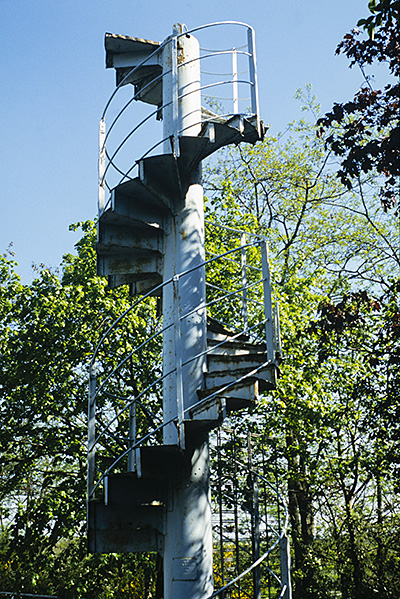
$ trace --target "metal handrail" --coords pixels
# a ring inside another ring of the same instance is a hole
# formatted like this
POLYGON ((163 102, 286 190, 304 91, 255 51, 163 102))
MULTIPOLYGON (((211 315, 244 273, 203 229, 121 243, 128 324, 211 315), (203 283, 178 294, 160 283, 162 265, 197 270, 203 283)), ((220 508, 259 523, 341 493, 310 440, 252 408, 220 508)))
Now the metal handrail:
MULTIPOLYGON (((289 522, 289 515, 287 503, 278 489, 269 482, 267 478, 254 469, 234 458, 231 460, 238 465, 242 471, 249 472, 255 476, 273 491, 273 493, 277 495, 278 500, 284 511, 284 522, 279 533, 275 532, 276 539, 260 557, 251 564, 248 568, 243 571, 233 579, 207 597, 207 599, 214 599, 236 584, 242 579, 256 568, 267 559, 270 554, 280 543, 287 534, 289 522)), ((287 588, 286 584, 278 577, 274 571, 267 567, 267 571, 273 576, 281 588, 279 598, 281 598, 285 595, 287 588)))
MULTIPOLYGON (((91 391, 89 399, 89 411, 95 406, 96 398, 111 378, 127 361, 132 355, 156 337, 162 334, 172 326, 172 323, 156 332, 136 347, 115 366, 102 382, 98 388, 94 387, 94 392, 91 391)), ((113 323, 108 328, 97 345, 90 363, 89 372, 90 381, 96 382, 96 378, 93 371, 95 362, 100 348, 110 333, 129 313, 149 296, 151 292, 149 292, 137 301, 131 306, 113 323)), ((195 270, 215 261, 226 255, 230 255, 235 252, 243 250, 243 247, 253 247, 259 244, 259 242, 252 242, 252 243, 232 249, 219 256, 210 259, 185 271, 179 275, 159 285, 156 289, 161 289, 175 280, 181 278, 195 270)), ((128 401, 124 406, 110 422, 88 443, 88 455, 92 453, 101 438, 115 421, 134 404, 135 400, 128 401)), ((152 388, 165 378, 177 370, 174 369, 169 372, 159 377, 143 390, 136 398, 138 399, 149 392, 152 388)), ((180 317, 180 321, 197 311, 201 311, 210 306, 221 301, 221 297, 198 307, 193 311, 193 309, 180 317)), ((190 407, 191 411, 214 396, 212 395, 190 407)), ((230 296, 239 294, 243 291, 242 287, 227 295, 230 296)), ((255 326, 259 327, 265 324, 265 319, 258 322, 255 326)), ((190 360, 186 361, 182 366, 200 356, 195 356, 190 360)), ((255 373, 250 373, 243 378, 247 378, 255 373)), ((93 481, 94 470, 90 477, 93 481)), ((208 354, 208 349, 203 353, 208 354)))
MULTIPOLYGON (((156 292, 162 289, 168 284, 172 284, 175 277, 180 279, 196 270, 205 266, 219 259, 238 251, 240 251, 244 248, 256 247, 259 242, 253 242, 237 247, 204 261, 199 264, 188 269, 154 287, 133 304, 113 322, 104 334, 95 349, 90 365, 92 366, 96 357, 99 348, 105 340, 110 332, 116 327, 126 315, 141 303, 156 292)), ((187 317, 189 313, 184 316, 187 317)))
MULTIPOLYGON (((178 416, 174 416, 161 424, 138 440, 131 446, 116 458, 112 464, 103 473, 101 478, 94 486, 91 493, 87 493, 89 497, 91 497, 104 479, 104 478, 108 476, 121 460, 125 458, 129 453, 142 446, 148 439, 168 425, 172 423, 178 424, 178 416)), ((220 388, 215 392, 200 400, 183 411, 185 415, 198 408, 212 398, 223 393, 239 383, 244 381, 248 378, 253 377, 260 371, 271 364, 270 362, 265 362, 256 368, 220 388)), ((173 370, 162 377, 163 378, 170 375, 173 371, 173 370)), ((123 411, 128 407, 125 405, 123 411)), ((90 447, 93 449, 95 445, 90 447)), ((113 420, 117 419, 115 416, 113 420)), ((161 379, 157 379, 157 382, 161 379)), ((134 399, 131 403, 134 403, 134 399)))
MULTIPOLYGON (((224 343, 210 347, 182 363, 182 360, 167 372, 159 375, 142 390, 126 397, 117 396, 109 392, 107 388, 117 373, 122 371, 123 377, 129 360, 154 340, 174 326, 179 332, 183 321, 198 312, 204 312, 209 308, 226 303, 230 298, 238 297, 243 306, 240 316, 240 323, 244 322, 244 328, 228 338, 235 339, 244 333, 254 340, 258 329, 264 326, 268 350, 272 347, 269 337, 273 319, 270 297, 264 305, 268 305, 262 318, 258 318, 256 324, 249 325, 248 305, 263 305, 247 295, 247 293, 261 286, 264 296, 267 300, 267 288, 269 284, 269 269, 264 269, 268 259, 265 239, 252 233, 245 233, 256 239, 248 243, 242 237, 240 246, 211 257, 158 285, 134 303, 108 327, 95 349, 89 368, 90 378, 89 411, 93 416, 90 426, 91 435, 88 443, 89 465, 92 475, 87 495, 91 498, 109 474, 128 456, 128 470, 132 462, 129 456, 170 424, 177 426, 178 432, 186 416, 200 408, 214 397, 221 396, 229 394, 230 389, 268 367, 276 364, 274 353, 272 361, 269 354, 258 366, 186 408, 179 410, 179 391, 177 395, 177 414, 158 425, 156 416, 150 420, 151 426, 146 422, 147 431, 140 439, 136 439, 136 427, 129 427, 128 436, 118 435, 120 428, 114 426, 124 414, 135 405, 145 407, 142 401, 143 397, 149 395, 152 401, 159 398, 154 388, 166 378, 174 374, 178 377, 182 367, 214 350, 224 343), (213 264, 218 260, 225 260, 239 265, 241 269, 239 277, 240 284, 237 289, 224 293, 221 297, 205 301, 200 305, 182 314, 177 309, 177 318, 171 323, 167 325, 157 323, 154 332, 120 359, 119 352, 115 352, 115 359, 118 363, 108 373, 105 367, 100 385, 96 388, 96 362, 99 358, 102 345, 130 313, 151 295, 169 285, 178 286, 183 277, 198 269, 204 269, 208 264, 213 264), (99 444, 104 450, 106 443, 100 443, 105 437, 120 441, 128 442, 128 447, 113 460, 112 464, 100 471, 95 464, 95 449, 99 444), (260 249, 261 269, 246 263, 246 249, 256 247, 260 249), (107 398, 102 407, 101 428, 96 434, 96 398, 107 398), (246 271, 261 270, 262 279, 254 281, 255 275, 248 282, 246 271), (124 406, 118 409, 119 405, 111 406, 108 397, 118 398, 124 402, 124 406), (237 262, 231 258, 236 252, 240 252, 241 259, 237 262), (108 423, 102 424, 108 416, 108 423)), ((211 27, 227 25, 236 25, 247 28, 247 52, 235 47, 230 50, 213 51, 177 65, 175 60, 172 64, 176 70, 190 63, 222 55, 232 55, 232 78, 223 79, 195 87, 196 91, 204 94, 206 90, 233 84, 233 113, 227 112, 223 115, 208 115, 197 122, 174 132, 172 136, 160 140, 149 149, 133 164, 128 168, 120 168, 117 164, 117 158, 122 149, 126 148, 133 135, 162 110, 192 94, 193 90, 181 94, 175 93, 172 101, 164 103, 144 118, 127 134, 114 151, 109 151, 107 143, 116 124, 135 99, 139 99, 149 86, 169 75, 172 70, 164 72, 135 93, 117 114, 106 134, 104 124, 104 132, 100 146, 99 167, 99 184, 103 192, 102 204, 99 198, 99 211, 104 211, 104 199, 105 187, 112 192, 112 185, 107 182, 107 174, 118 173, 122 176, 118 184, 128 179, 140 160, 146 159, 157 147, 171 139, 172 153, 176 158, 179 154, 179 136, 184 136, 188 129, 216 121, 216 117, 227 119, 234 117, 256 117, 259 135, 261 130, 259 121, 256 63, 253 27, 238 21, 221 21, 198 27, 173 36, 174 42, 181 37, 211 27), (239 99, 238 85, 248 85, 250 90, 252 109, 246 112, 239 112, 239 99), (248 78, 239 79, 236 58, 238 54, 249 57, 248 78)), ((282 501, 286 515, 284 526, 272 545, 250 566, 228 583, 207 598, 212 599, 219 596, 242 579, 260 565, 277 546, 286 534, 288 515, 286 504, 282 501)), ((162 50, 171 38, 168 38, 138 65, 129 71, 119 84, 109 100, 103 112, 103 121, 118 90, 127 83, 137 69, 144 66, 149 59, 162 50)), ((277 489, 255 470, 249 470, 277 494, 280 502, 282 498, 277 489)), ((286 587, 278 577, 267 566, 267 569, 281 586, 281 598, 285 593, 286 587)), ((243 234, 244 232, 213 223, 225 229, 243 234)), ((235 299, 233 306, 235 312, 238 304, 235 299)), ((223 76, 213 72, 212 76, 223 76)), ((250 322, 254 322, 252 312, 250 322)), ((241 325, 233 328, 238 331, 241 325)), ((160 368, 157 361, 156 368, 160 368)))
MULTIPOLYGON (((173 323, 159 329, 129 352, 109 373, 105 373, 105 378, 98 388, 94 388, 90 395, 89 406, 94 406, 95 402, 101 391, 105 390, 107 384, 115 373, 119 371, 131 357, 150 342, 172 327, 173 323)), ((93 452, 101 438, 109 429, 111 425, 139 399, 145 395, 160 382, 175 372, 176 368, 158 377, 133 399, 125 398, 126 403, 99 433, 93 437, 88 445, 88 453, 93 452)), ((212 257, 164 282, 155 288, 160 290, 196 270, 238 252, 243 252, 243 249, 261 246, 263 240, 257 240, 231 249, 217 256, 212 257)), ((95 381, 94 366, 101 347, 112 332, 133 309, 137 307, 147 299, 154 290, 152 290, 135 302, 120 315, 108 328, 101 338, 94 351, 89 368, 90 380, 95 381)), ((230 297, 243 293, 243 285, 239 288, 223 296, 209 301, 179 316, 179 323, 196 312, 202 311, 230 297)), ((214 394, 208 396, 183 412, 194 410, 213 397, 227 390, 238 381, 234 381, 230 385, 214 394)), ((244 333, 248 334, 254 329, 266 324, 267 319, 265 317, 252 326, 239 331, 234 337, 239 336, 244 333)), ((204 354, 208 354, 213 348, 207 348, 204 352, 191 358, 180 366, 184 366, 204 354)), ((243 379, 248 378, 269 364, 268 360, 255 371, 244 375, 243 379)), ((244 286, 248 289, 261 284, 263 279, 244 286)), ((116 463, 126 454, 119 457, 116 463)), ((157 427, 151 434, 155 433, 158 429, 157 427)), ((138 443, 144 442, 142 438, 138 443)), ((170 423, 177 419, 173 418, 170 423)))
MULTIPOLYGON (((178 69, 183 67, 192 62, 225 55, 240 55, 247 56, 249 60, 248 70, 242 72, 248 73, 248 78, 237 79, 238 71, 232 71, 231 78, 201 86, 196 90, 203 94, 205 90, 220 86, 233 85, 249 85, 251 90, 252 112, 240 112, 236 106, 230 116, 240 115, 245 117, 254 116, 259 120, 255 48, 254 43, 254 29, 248 24, 238 21, 221 21, 194 28, 186 32, 174 35, 175 39, 206 29, 223 26, 237 26, 245 28, 247 32, 247 44, 238 48, 215 50, 178 64, 178 69), (247 51, 242 49, 247 46, 247 51)), ((113 120, 108 131, 101 136, 102 142, 100 146, 99 165, 106 155, 107 161, 103 170, 99 167, 99 183, 102 188, 111 191, 114 185, 108 183, 106 177, 111 168, 120 173, 122 177, 118 184, 130 178, 130 174, 137 163, 136 161, 128 170, 119 168, 115 162, 116 157, 134 133, 152 118, 168 106, 170 102, 166 103, 154 110, 130 131, 114 151, 110 152, 106 149, 110 133, 127 108, 132 105, 134 99, 138 99, 148 87, 170 74, 171 69, 160 74, 135 93, 124 105, 113 120)), ((144 66, 168 44, 171 38, 167 38, 148 56, 128 72, 120 82, 110 97, 102 113, 101 122, 102 124, 117 93, 129 80, 132 75, 144 66)), ((143 159, 168 139, 161 139, 140 158, 143 159)), ((213 120, 209 119, 202 119, 197 123, 193 123, 190 127, 202 124, 213 120)), ((178 96, 177 102, 194 92, 193 90, 178 96)), ((104 210, 109 203, 102 200, 100 210, 104 210)), ((176 134, 184 136, 185 128, 176 134)), ((234 103, 240 99, 235 96, 234 103)))

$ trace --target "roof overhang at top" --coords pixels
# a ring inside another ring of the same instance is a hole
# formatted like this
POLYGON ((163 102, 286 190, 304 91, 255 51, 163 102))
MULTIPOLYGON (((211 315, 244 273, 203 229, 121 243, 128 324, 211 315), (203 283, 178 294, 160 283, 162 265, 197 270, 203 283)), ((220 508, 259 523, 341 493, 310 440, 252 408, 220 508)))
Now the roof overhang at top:
POLYGON ((138 99, 151 104, 160 105, 162 97, 162 82, 159 78, 162 72, 162 68, 160 62, 160 53, 156 52, 162 43, 149 40, 116 34, 106 33, 105 38, 106 60, 106 68, 116 68, 116 83, 124 85, 130 83, 135 85, 135 92, 138 99), (143 93, 139 92, 143 89, 143 93))
POLYGON ((116 34, 106 33, 105 36, 106 62, 106 67, 133 66, 135 65, 121 65, 122 60, 126 61, 130 58, 134 61, 138 63, 138 56, 142 54, 142 59, 151 54, 161 45, 160 42, 116 34))

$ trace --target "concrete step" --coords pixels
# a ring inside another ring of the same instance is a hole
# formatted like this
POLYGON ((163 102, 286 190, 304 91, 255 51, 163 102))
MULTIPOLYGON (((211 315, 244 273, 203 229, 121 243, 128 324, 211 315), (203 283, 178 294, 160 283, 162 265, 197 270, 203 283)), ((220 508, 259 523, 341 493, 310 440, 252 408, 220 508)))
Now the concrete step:
POLYGON ((240 383, 236 383, 228 388, 230 389, 239 386, 245 381, 249 384, 252 384, 258 381, 258 388, 260 393, 266 391, 276 389, 276 380, 277 376, 276 371, 276 366, 272 364, 269 364, 255 374, 250 376, 250 374, 254 368, 241 368, 231 372, 224 370, 205 373, 205 388, 211 390, 209 391, 224 387, 239 379, 243 379, 240 383))
POLYGON ((236 371, 245 369, 248 371, 255 369, 268 361, 265 353, 253 353, 223 354, 207 354, 207 365, 208 373, 219 372, 221 371, 229 373, 233 376, 236 371))
POLYGON ((105 505, 103 501, 93 500, 88 502, 88 550, 93 553, 115 553, 162 551, 165 528, 165 507, 160 505, 133 506, 129 505, 105 505))
POLYGON ((208 336, 207 339, 208 351, 208 355, 234 356, 254 354, 266 354, 266 343, 253 343, 249 341, 241 341, 236 339, 228 338, 220 340, 208 336))
POLYGON ((98 229, 98 239, 96 247, 97 253, 104 254, 108 251, 118 251, 119 248, 128 248, 146 251, 157 251, 163 254, 164 246, 164 231, 157 227, 141 227, 127 226, 126 221, 125 224, 109 222, 111 221, 100 217, 98 229))

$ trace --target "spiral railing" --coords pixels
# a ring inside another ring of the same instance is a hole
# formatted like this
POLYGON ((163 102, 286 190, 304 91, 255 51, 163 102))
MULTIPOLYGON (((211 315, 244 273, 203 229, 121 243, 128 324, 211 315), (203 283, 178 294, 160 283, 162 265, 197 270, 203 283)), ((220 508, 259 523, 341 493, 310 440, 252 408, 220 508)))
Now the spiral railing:
MULTIPOLYGON (((260 396, 275 388, 280 362, 279 311, 273 308, 267 242, 262 237, 219 224, 217 215, 204 223, 200 168, 201 161, 218 149, 233 143, 254 143, 263 139, 264 127, 259 118, 254 30, 241 22, 215 23, 188 31, 184 26, 174 26, 174 34, 161 43, 106 33, 106 65, 115 68, 118 82, 100 121, 97 273, 108 277, 109 286, 129 285, 134 301, 104 332, 90 362, 88 450, 88 542, 91 552, 156 551, 163 556, 166 597, 185 596, 184 587, 201 599, 211 590, 211 540, 211 519, 208 480, 208 436, 242 409, 254 410, 260 396), (199 551, 191 553, 195 543, 178 545, 195 531, 199 551), (204 527, 191 524, 204 512, 204 527), (156 130, 158 120, 164 121, 162 135, 156 130)), ((236 442, 227 442, 226 433, 218 432, 212 446, 217 467, 213 495, 217 523, 214 543, 216 591, 209 598, 291 598, 286 507, 258 452, 241 452, 236 442), (230 444, 234 449, 225 461, 230 466, 222 468, 221 455, 230 444)))
MULTIPOLYGON (((181 414, 169 421, 164 421, 162 414, 162 385, 165 378, 180 379, 185 364, 177 364, 171 372, 162 373, 162 337, 171 326, 181 327, 183 321, 192 315, 193 311, 182 313, 180 306, 176 306, 177 322, 165 326, 157 308, 157 299, 152 295, 168 286, 180 286, 191 271, 187 271, 163 283, 133 303, 107 330, 96 347, 90 365, 88 463, 88 497, 93 498, 97 488, 111 472, 123 470, 135 471, 135 448, 161 441, 162 429, 172 422, 178 427, 189 414, 181 414)), ((198 311, 206 311, 207 317, 230 329, 232 341, 246 335, 252 343, 263 343, 273 350, 256 369, 261 371, 266 365, 278 363, 280 354, 279 319, 278 308, 272 306, 267 244, 265 239, 210 222, 206 224, 210 237, 216 239, 207 255, 207 260, 198 266, 199 270, 205 266, 207 298, 205 305, 198 307, 198 311), (221 254, 214 255, 225 241, 229 244, 221 254), (248 235, 254 240, 247 241, 248 235)), ((193 412, 213 397, 211 393, 189 409, 193 412)), ((244 380, 254 376, 254 370, 243 375, 244 380)), ((226 391, 238 383, 235 378, 227 387, 226 391)), ((207 348, 206 353, 215 352, 215 346, 207 348)), ((179 290, 174 296, 180 298, 179 290)))
MULTIPOLYGON (((136 451, 143 447, 161 444, 163 427, 172 423, 179 428, 179 416, 168 421, 162 418, 162 384, 166 377, 179 377, 179 363, 172 372, 162 373, 162 336, 166 331, 162 317, 157 310, 157 298, 149 293, 133 303, 105 332, 94 353, 90 367, 88 470, 88 500, 102 495, 109 476, 116 472, 137 472, 136 451)), ((213 490, 215 508, 215 583, 221 586, 211 597, 285 597, 285 584, 275 570, 280 567, 281 542, 286 538, 287 518, 286 507, 276 485, 271 484, 266 469, 265 457, 255 454, 251 465, 249 455, 238 449, 243 443, 234 442, 235 455, 223 460, 222 433, 218 432, 213 446, 215 470, 213 490), (257 480, 261 491, 256 515, 249 503, 249 479, 252 483, 251 502, 257 480), (258 531, 258 549, 254 547, 255 527, 258 531), (221 463, 230 465, 224 473, 221 463), (271 517, 271 504, 276 512, 271 517), (229 553, 234 562, 229 564, 229 553)), ((207 298, 206 304, 198 309, 207 311, 208 320, 230 328, 233 340, 244 336, 256 344, 265 343, 274 348, 272 355, 259 365, 259 371, 272 361, 279 361, 280 349, 278 311, 272 309, 266 241, 261 238, 208 221, 207 226, 208 250, 205 263, 207 298)), ((193 413, 212 398, 211 394, 199 400, 198 405, 190 407, 193 413)), ((178 285, 187 273, 183 273, 174 280, 167 281, 159 286, 178 285)), ((238 383, 234 378, 219 395, 238 383)), ((254 377, 254 370, 243 375, 244 379, 254 377)), ((179 323, 190 315, 181 314, 179 323)), ((182 414, 183 419, 189 418, 189 414, 182 414)))
POLYGON ((212 484, 214 511, 214 570, 215 582, 220 587, 212 597, 228 597, 269 599, 288 596, 287 590, 290 583, 287 568, 281 568, 281 564, 287 564, 287 539, 288 513, 286 504, 280 492, 276 464, 276 453, 272 447, 267 449, 265 435, 242 432, 224 427, 216 432, 213 442, 213 461, 215 465, 212 484))
MULTIPOLYGON (((199 137, 207 137, 215 144, 215 126, 231 121, 239 124, 239 128, 245 128, 245 120, 254 123, 259 139, 263 134, 263 126, 259 117, 259 108, 255 46, 253 28, 246 24, 232 21, 215 23, 185 31, 175 37, 175 53, 179 53, 179 39, 194 32, 200 39, 200 55, 197 61, 201 78, 181 93, 174 93, 168 101, 163 100, 163 84, 171 74, 173 67, 163 70, 157 59, 163 46, 168 42, 168 38, 161 44, 154 43, 154 50, 133 68, 118 68, 117 85, 104 110, 100 123, 99 162, 99 214, 109 206, 111 192, 116 186, 134 178, 137 174, 141 161, 145 158, 164 151, 171 152, 179 158, 179 137, 193 135, 194 130, 199 137), (191 118, 189 125, 174 130, 170 136, 161 136, 157 126, 165 111, 171 110, 173 114, 178 113, 180 101, 200 90, 201 94, 201 106, 191 118), (148 83, 143 82, 143 73, 147 68, 151 73, 148 83), (149 139, 159 138, 149 150, 147 140, 149 139), (133 97, 127 86, 132 82, 135 86, 133 97), (132 156, 141 156, 132 163, 132 156), (109 123, 106 130, 106 119, 109 123)), ((188 61, 178 61, 177 69, 181 70, 188 65, 188 61)), ((117 36, 107 34, 106 41, 111 45, 117 36)))

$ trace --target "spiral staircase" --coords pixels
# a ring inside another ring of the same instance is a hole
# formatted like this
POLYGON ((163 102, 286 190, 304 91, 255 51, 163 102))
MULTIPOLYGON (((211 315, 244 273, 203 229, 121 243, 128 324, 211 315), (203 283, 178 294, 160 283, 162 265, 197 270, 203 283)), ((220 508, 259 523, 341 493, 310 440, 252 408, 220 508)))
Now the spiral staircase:
MULTIPOLYGON (((228 144, 255 143, 263 138, 264 128, 258 114, 255 53, 252 29, 242 24, 226 24, 246 28, 245 49, 205 51, 200 58, 233 56, 233 73, 222 81, 202 84, 204 89, 233 86, 233 111, 203 109, 194 136, 175 129, 133 163, 129 144, 137 131, 140 139, 147 136, 141 129, 150 122, 147 116, 111 149, 111 137, 132 105, 132 97, 125 102, 105 134, 105 117, 116 97, 115 91, 100 123, 98 257, 98 274, 108 278, 109 287, 129 286, 132 303, 104 332, 90 363, 88 465, 88 545, 91 552, 165 552, 166 522, 174 503, 174 488, 184 484, 197 450, 193 439, 208 438, 209 431, 218 431, 228 419, 255 407, 260 395, 276 388, 280 352, 278 313, 272 306, 267 244, 265 239, 230 228, 214 221, 205 223, 206 250, 211 249, 193 266, 166 278, 168 245, 193 175, 203 159, 228 144), (177 350, 192 319, 206 331, 203 349, 185 360, 177 350), (192 285, 193 275, 205 280, 206 298, 197 306, 186 307, 184 299, 185 288, 192 285), (190 367, 200 369, 194 401, 185 404, 186 381, 190 367), (176 410, 170 414, 162 410, 166 385, 176 389, 176 410), (249 88, 252 110, 239 111, 239 84, 249 88), (166 338, 175 342, 176 355, 168 369, 162 361, 166 338), (173 298, 172 321, 160 312, 161 303, 166 296, 173 298), (248 62, 247 78, 241 76, 237 65, 241 52, 248 62), (164 151, 157 154, 162 143, 164 151)), ((227 505, 237 504, 234 527, 228 516, 228 534, 223 529, 224 502, 220 486, 218 494, 218 541, 220 566, 215 580, 221 588, 208 597, 228 597, 233 588, 239 589, 237 597, 290 597, 285 516, 280 530, 269 527, 266 512, 262 516, 254 503, 239 514, 238 501, 228 497, 227 505), (286 565, 281 578, 266 564, 277 547, 286 565), (236 566, 227 570, 224 543, 235 544, 236 566), (261 563, 275 580, 266 595, 261 586, 261 563), (250 534, 242 542, 232 530, 245 526, 247 512, 252 522, 250 534), (248 556, 241 565, 239 547, 243 547, 248 556), (260 544, 260 526, 265 528, 267 538, 260 544), (253 583, 243 584, 251 571, 253 583)), ((165 101, 166 74, 171 73, 159 64, 161 44, 140 39, 106 34, 106 65, 116 68, 117 91, 134 85, 133 99, 158 107, 149 114, 159 120, 168 107, 165 101)), ((244 469, 253 487, 252 496, 258 506, 255 480, 263 480, 271 492, 271 483, 249 461, 245 466, 236 460, 236 466, 244 469)), ((171 574, 178 579, 191 580, 196 576, 193 558, 178 563, 181 572, 171 574)), ((181 31, 170 42, 177 53, 182 36, 190 37, 191 32, 181 31)), ((285 508, 275 484, 273 490, 283 514, 285 508)), ((179 105, 180 95, 172 93, 172 103, 179 105)), ((181 66, 176 53, 176 67, 172 62, 171 72, 181 66)))

